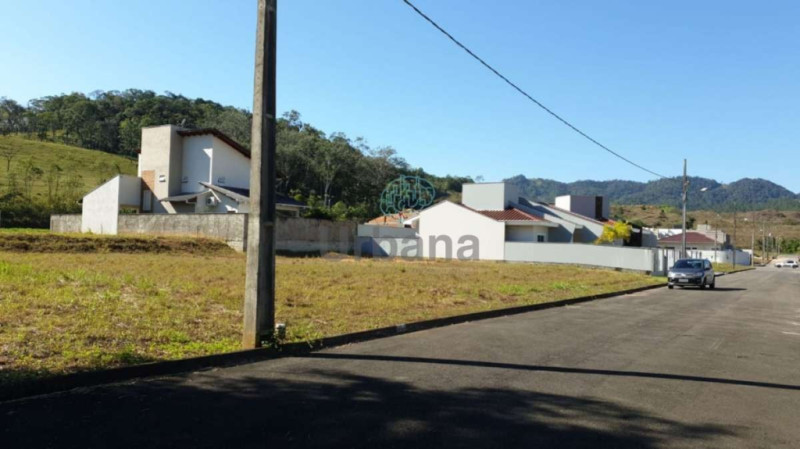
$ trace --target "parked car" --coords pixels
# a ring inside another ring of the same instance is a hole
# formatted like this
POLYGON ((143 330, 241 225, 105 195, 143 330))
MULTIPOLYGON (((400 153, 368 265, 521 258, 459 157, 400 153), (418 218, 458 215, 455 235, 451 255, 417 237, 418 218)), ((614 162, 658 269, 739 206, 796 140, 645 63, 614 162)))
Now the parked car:
POLYGON ((697 286, 703 290, 708 285, 711 289, 715 289, 715 275, 711 262, 707 259, 679 259, 668 272, 668 288, 673 289, 676 285, 680 287, 691 286, 697 286))
POLYGON ((800 265, 797 261, 793 260, 787 260, 779 262, 778 262, 774 265, 778 268, 784 267, 789 268, 798 268, 800 265))

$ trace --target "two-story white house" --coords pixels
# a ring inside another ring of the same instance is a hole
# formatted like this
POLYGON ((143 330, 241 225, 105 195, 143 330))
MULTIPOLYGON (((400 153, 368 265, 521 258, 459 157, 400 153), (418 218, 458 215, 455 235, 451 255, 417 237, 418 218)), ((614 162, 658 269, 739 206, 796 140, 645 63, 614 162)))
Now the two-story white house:
MULTIPOLYGON (((247 213, 249 209, 250 155, 248 150, 218 130, 212 129, 185 129, 170 125, 143 128, 137 176, 120 175, 103 184, 85 196, 82 201, 82 232, 117 234, 118 215, 121 209, 132 209, 139 213, 247 213)), ((276 195, 276 208, 279 214, 297 216, 305 205, 283 195, 276 195)))

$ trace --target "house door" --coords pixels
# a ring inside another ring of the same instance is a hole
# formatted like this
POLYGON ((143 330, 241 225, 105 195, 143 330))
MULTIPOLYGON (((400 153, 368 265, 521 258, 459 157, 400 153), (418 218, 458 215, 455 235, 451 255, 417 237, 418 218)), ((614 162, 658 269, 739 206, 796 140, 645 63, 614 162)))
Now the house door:
POLYGON ((148 189, 144 189, 142 193, 142 212, 152 212, 152 192, 148 189))

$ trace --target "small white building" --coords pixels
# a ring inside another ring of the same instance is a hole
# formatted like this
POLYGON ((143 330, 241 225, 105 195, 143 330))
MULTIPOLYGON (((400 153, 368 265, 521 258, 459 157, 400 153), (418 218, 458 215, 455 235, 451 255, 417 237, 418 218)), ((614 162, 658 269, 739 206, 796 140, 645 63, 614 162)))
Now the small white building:
MULTIPOLYGON (((218 130, 212 129, 185 129, 170 125, 143 128, 137 176, 120 175, 100 186, 85 196, 82 201, 82 231, 104 234, 117 234, 118 215, 121 209, 129 209, 139 213, 245 213, 249 211, 250 155, 248 150, 218 130)), ((276 207, 279 214, 297 216, 305 205, 285 196, 277 194, 276 207)))

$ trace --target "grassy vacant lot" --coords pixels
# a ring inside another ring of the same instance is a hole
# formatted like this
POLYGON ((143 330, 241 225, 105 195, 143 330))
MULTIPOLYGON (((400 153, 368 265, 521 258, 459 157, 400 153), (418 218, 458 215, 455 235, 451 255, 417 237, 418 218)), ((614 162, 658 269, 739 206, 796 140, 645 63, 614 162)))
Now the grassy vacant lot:
MULTIPOLYGON (((46 253, 0 251, 0 385, 9 385, 26 378, 230 351, 239 349, 244 278, 244 256, 222 248, 202 254, 174 245, 171 251, 159 254, 139 253, 131 254, 107 251, 46 253)), ((287 340, 299 341, 444 316, 549 301, 654 284, 662 280, 638 274, 564 266, 444 261, 403 261, 308 258, 279 258, 277 269, 277 320, 287 323, 287 340)))

